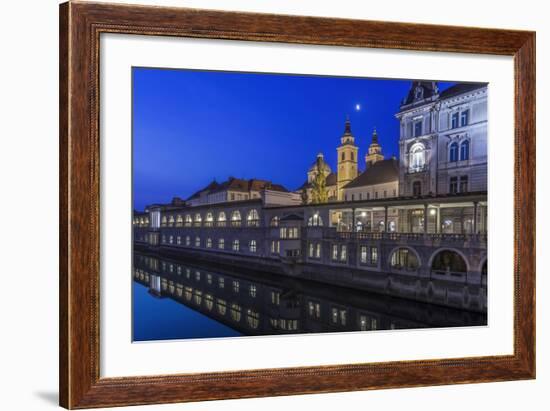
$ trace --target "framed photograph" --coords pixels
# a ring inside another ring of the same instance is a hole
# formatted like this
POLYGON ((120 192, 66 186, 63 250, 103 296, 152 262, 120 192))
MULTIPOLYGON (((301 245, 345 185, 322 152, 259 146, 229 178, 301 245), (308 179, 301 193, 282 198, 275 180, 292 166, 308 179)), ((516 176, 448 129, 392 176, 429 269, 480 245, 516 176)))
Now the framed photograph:
POLYGON ((528 379, 535 378, 535 38, 534 32, 198 10, 194 9, 70 2, 60 5, 60 404, 69 409, 528 379))

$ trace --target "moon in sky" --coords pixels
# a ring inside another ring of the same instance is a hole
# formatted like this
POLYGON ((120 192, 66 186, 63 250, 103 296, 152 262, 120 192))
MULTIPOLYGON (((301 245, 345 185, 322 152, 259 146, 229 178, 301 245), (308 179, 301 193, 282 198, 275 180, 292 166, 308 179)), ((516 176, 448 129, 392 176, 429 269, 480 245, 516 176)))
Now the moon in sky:
POLYGON ((358 102, 355 106, 356 111, 360 111, 361 110, 361 106, 358 102))

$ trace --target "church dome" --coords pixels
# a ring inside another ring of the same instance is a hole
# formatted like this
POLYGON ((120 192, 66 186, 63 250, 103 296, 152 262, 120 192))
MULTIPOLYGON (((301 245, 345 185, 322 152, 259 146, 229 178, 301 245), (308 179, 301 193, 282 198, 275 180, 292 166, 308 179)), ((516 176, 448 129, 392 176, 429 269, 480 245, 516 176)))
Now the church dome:
POLYGON ((319 153, 316 159, 312 164, 309 169, 308 172, 316 172, 317 170, 317 164, 319 164, 320 168, 323 172, 325 175, 329 175, 332 171, 329 165, 325 162, 323 153, 319 153))

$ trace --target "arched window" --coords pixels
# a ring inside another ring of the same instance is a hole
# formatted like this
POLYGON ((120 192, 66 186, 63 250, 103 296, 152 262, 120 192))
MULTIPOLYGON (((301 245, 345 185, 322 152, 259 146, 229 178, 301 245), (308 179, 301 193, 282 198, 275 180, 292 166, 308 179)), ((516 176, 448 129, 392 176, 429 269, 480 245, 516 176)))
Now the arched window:
POLYGON ((237 227, 241 226, 241 215, 239 211, 237 210, 235 210, 231 215, 231 225, 235 227, 237 227))
POLYGON ((217 224, 220 227, 225 227, 226 225, 226 216, 225 212, 221 211, 218 215, 217 224))
POLYGON ((355 160, 354 155, 353 151, 352 153, 351 151, 351 160, 354 161, 355 160))
POLYGON ((176 221, 176 226, 181 227, 183 224, 183 217, 180 215, 178 215, 176 221))
POLYGON ((259 215, 256 209, 251 209, 253 210, 250 210, 247 216, 247 225, 250 226, 256 227, 259 226, 259 215))
POLYGON ((321 216, 320 217, 319 213, 315 213, 315 214, 308 218, 308 226, 322 226, 323 224, 323 222, 321 216))
POLYGON ((174 226, 175 222, 175 219, 173 215, 171 215, 169 216, 168 225, 170 226, 174 226))
POLYGON ((186 227, 190 227, 192 224, 192 219, 191 215, 187 214, 185 217, 185 225, 186 227))
POLYGON ((213 214, 210 212, 209 211, 206 215, 205 220, 205 226, 208 227, 212 227, 213 225, 214 217, 213 219, 213 214))
POLYGON ((460 148, 460 159, 461 161, 470 159, 469 158, 469 144, 470 146, 469 140, 465 140, 461 143, 460 148))
POLYGON ((391 255, 390 264, 391 268, 404 271, 417 271, 420 265, 417 257, 414 252, 407 248, 399 248, 391 255))
POLYGON ((457 275, 466 274, 467 270, 467 266, 464 260, 461 255, 454 251, 450 250, 444 250, 437 253, 433 259, 431 269, 433 273, 442 274, 452 274, 457 275))
POLYGON ((313 225, 318 226, 323 226, 323 221, 321 216, 318 213, 313 215, 313 225))
POLYGON ((345 159, 345 152, 342 152, 341 159, 343 162, 345 159))
POLYGON ((455 142, 451 144, 449 150, 449 162, 454 162, 458 161, 458 143, 455 142))
POLYGON ((419 181, 415 181, 412 186, 413 192, 413 196, 418 197, 416 196, 421 196, 421 182, 419 181))
POLYGON ((202 218, 200 214, 198 212, 196 215, 195 213, 194 221, 194 225, 197 226, 201 226, 202 220, 202 218))
POLYGON ((411 147, 409 155, 409 170, 412 172, 417 172, 422 171, 425 167, 426 160, 425 157, 425 146, 421 143, 416 143, 411 147))
POLYGON ((165 216, 163 216, 161 220, 161 226, 164 226, 164 228, 167 224, 167 217, 165 216))
POLYGON ((278 216, 274 216, 271 220, 270 222, 270 226, 273 227, 278 227, 279 225, 279 220, 280 220, 278 216))

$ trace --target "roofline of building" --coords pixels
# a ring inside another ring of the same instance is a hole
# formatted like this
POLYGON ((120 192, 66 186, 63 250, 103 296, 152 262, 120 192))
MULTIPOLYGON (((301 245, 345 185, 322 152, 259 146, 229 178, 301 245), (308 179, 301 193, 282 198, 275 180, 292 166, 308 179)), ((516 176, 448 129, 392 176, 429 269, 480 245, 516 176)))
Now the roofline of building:
POLYGON ((211 208, 221 206, 225 206, 238 205, 260 203, 263 201, 262 198, 253 198, 255 199, 227 201, 217 203, 203 204, 194 206, 186 205, 181 206, 177 206, 170 204, 154 204, 144 207, 149 209, 153 208, 157 208, 168 207, 171 209, 168 211, 189 211, 194 210, 211 208))
POLYGON ((476 192, 470 192, 466 194, 427 195, 415 197, 411 196, 405 196, 366 200, 344 201, 335 201, 324 203, 288 206, 268 206, 263 208, 271 210, 282 209, 293 209, 298 207, 307 208, 332 207, 344 208, 347 206, 356 208, 364 206, 369 207, 392 206, 414 204, 423 204, 427 202, 451 203, 456 202, 481 201, 486 201, 487 197, 487 191, 480 191, 476 192))
MULTIPOLYGON (((261 208, 269 210, 305 208, 334 207, 340 208, 351 207, 375 207, 422 204, 432 202, 446 203, 476 201, 487 201, 487 191, 478 191, 465 194, 428 195, 415 197, 411 196, 403 196, 378 199, 347 201, 333 201, 324 203, 287 205, 276 205, 272 206, 264 205, 261 208)), ((226 207, 239 206, 251 204, 262 203, 262 198, 237 201, 233 201, 195 206, 172 206, 168 211, 183 211, 190 212, 194 210, 201 210, 219 207, 226 207)), ((171 206, 169 205, 153 205, 146 208, 156 207, 171 206)), ((134 210, 135 213, 145 213, 144 211, 140 211, 134 210)))
POLYGON ((441 102, 448 99, 454 98, 461 95, 475 92, 482 89, 487 89, 489 83, 480 83, 478 87, 467 91, 459 92, 455 94, 449 95, 451 96, 441 97, 441 96, 446 90, 437 94, 431 97, 438 96, 429 101, 415 104, 411 103, 407 105, 401 105, 398 112, 395 115, 395 117, 399 117, 408 112, 436 102, 441 102))

